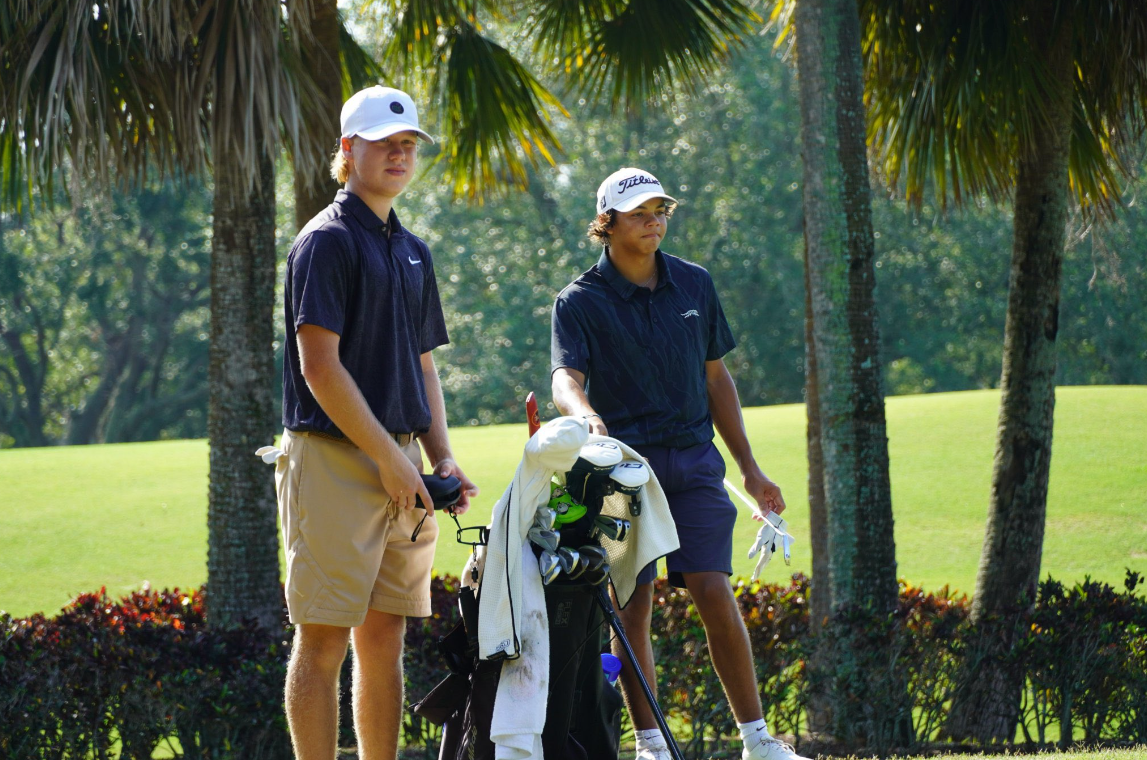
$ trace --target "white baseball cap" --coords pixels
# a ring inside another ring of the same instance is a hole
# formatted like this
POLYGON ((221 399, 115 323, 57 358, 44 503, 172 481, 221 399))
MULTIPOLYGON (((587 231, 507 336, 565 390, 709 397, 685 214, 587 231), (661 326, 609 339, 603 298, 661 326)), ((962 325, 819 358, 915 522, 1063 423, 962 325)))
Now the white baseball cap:
POLYGON ((677 200, 666 194, 660 182, 650 173, 640 169, 630 167, 621 169, 613 173, 602 182, 597 191, 597 213, 603 213, 611 209, 627 213, 651 198, 663 198, 675 204, 677 200))
POLYGON ((378 140, 403 131, 414 131, 423 139, 433 144, 433 139, 419 128, 417 112, 414 102, 405 92, 392 88, 380 86, 373 86, 355 93, 344 105, 341 112, 342 137, 359 136, 369 141, 378 140))

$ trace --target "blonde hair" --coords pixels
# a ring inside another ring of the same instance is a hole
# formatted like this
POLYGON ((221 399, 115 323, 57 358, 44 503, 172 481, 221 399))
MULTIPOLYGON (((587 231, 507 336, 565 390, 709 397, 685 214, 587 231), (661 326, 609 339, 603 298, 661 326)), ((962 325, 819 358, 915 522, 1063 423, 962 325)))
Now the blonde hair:
MULTIPOLYGON (((349 178, 350 172, 350 161, 342 154, 341 138, 339 144, 334 153, 330 165, 330 173, 332 178, 336 180, 339 184, 345 185, 349 178)), ((353 143, 357 136, 349 138, 353 143)))

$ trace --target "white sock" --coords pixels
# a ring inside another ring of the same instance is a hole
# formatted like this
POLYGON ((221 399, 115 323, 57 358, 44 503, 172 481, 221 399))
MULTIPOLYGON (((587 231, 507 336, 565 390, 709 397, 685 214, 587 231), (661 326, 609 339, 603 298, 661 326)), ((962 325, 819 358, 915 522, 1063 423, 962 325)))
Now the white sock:
POLYGON ((747 746, 751 738, 756 738, 761 741, 771 737, 768 732, 764 718, 746 723, 738 723, 737 726, 739 730, 743 744, 747 746))
POLYGON ((639 751, 643 749, 655 749, 667 747, 667 744, 661 732, 657 727, 652 729, 640 730, 634 730, 635 742, 635 749, 639 751))

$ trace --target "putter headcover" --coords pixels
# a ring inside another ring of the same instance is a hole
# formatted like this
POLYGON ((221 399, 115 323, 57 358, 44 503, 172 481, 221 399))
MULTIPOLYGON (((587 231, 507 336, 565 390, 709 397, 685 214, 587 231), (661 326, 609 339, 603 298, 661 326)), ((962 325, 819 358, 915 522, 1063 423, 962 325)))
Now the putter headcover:
POLYGON ((582 504, 576 501, 573 496, 563 487, 551 482, 551 497, 546 507, 555 512, 555 525, 560 526, 575 522, 586 514, 587 508, 582 504))
MULTIPOLYGON (((461 498, 461 483, 458 477, 452 475, 442 478, 434 474, 424 474, 420 476, 432 500, 434 509, 448 509, 454 506, 461 498)), ((420 495, 416 497, 417 506, 424 508, 420 495)))
POLYGON ((760 551, 760 555, 751 577, 750 581, 756 581, 764 567, 768 564, 776 550, 778 544, 780 544, 786 564, 791 564, 791 548, 795 541, 787 531, 787 522, 779 515, 769 511, 765 516, 765 520, 757 535, 754 543, 747 554, 750 559, 760 551))

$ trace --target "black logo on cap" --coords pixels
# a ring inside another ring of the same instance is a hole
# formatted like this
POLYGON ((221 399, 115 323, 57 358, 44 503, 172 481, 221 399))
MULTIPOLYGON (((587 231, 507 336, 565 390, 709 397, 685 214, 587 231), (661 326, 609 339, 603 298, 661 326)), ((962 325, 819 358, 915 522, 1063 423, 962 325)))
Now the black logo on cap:
POLYGON ((622 194, 632 187, 649 184, 660 186, 660 182, 648 175, 637 174, 623 179, 619 183, 619 194, 622 194))
POLYGON ((390 103, 389 107, 391 111, 397 114, 401 114, 404 113, 404 108, 402 104, 396 101, 390 103))

